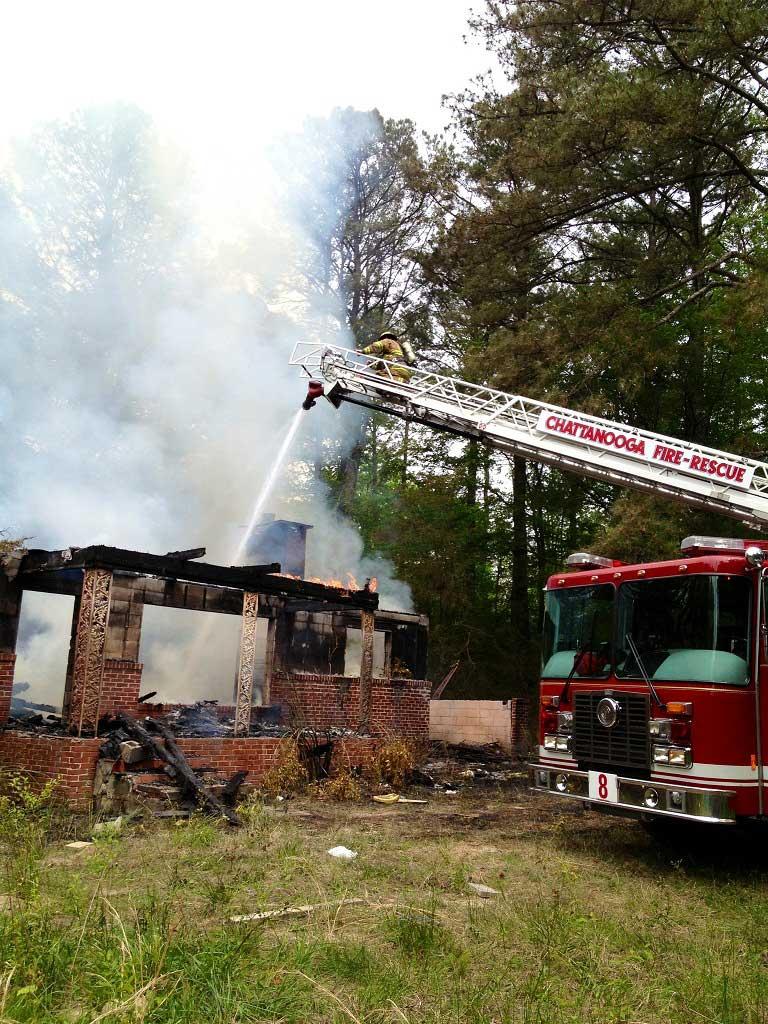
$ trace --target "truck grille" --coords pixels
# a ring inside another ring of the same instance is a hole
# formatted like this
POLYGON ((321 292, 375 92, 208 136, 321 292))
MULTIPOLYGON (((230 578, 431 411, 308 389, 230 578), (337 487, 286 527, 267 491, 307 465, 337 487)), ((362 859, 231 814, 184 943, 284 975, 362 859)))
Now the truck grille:
POLYGON ((650 746, 648 730, 649 701, 647 694, 608 692, 619 702, 621 709, 615 725, 611 728, 606 728, 598 721, 596 713, 598 703, 607 695, 604 691, 576 692, 574 699, 572 751, 576 761, 603 766, 612 765, 646 770, 649 766, 650 746))

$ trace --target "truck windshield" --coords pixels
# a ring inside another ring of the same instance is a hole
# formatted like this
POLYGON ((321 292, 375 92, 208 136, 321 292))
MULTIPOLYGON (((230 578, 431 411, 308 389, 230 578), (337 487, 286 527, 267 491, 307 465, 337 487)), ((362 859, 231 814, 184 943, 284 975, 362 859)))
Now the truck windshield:
POLYGON ((710 576, 704 574, 624 583, 619 589, 617 606, 616 673, 619 678, 635 678, 643 676, 641 670, 628 648, 627 635, 632 637, 643 665, 652 680, 704 682, 745 685, 748 681, 750 603, 751 585, 744 577, 710 576))
POLYGON ((574 659, 579 658, 574 677, 602 678, 610 674, 612 658, 611 642, 615 588, 610 585, 579 587, 546 592, 542 678, 567 678, 574 667, 574 659))

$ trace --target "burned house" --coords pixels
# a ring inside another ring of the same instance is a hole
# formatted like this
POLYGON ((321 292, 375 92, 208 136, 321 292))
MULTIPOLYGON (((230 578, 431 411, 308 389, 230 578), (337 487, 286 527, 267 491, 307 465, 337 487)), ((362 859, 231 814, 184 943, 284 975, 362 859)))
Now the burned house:
MULTIPOLYGON (((369 588, 351 590, 281 575, 279 563, 229 567, 203 562, 204 548, 160 555, 98 545, 57 551, 34 550, 8 558, 0 570, 0 770, 21 771, 57 779, 60 795, 81 809, 91 804, 103 740, 119 713, 146 720, 161 719, 186 722, 177 743, 191 763, 223 776, 246 771, 252 784, 278 759, 282 735, 298 729, 333 734, 333 757, 360 764, 384 737, 394 735, 416 740, 428 739, 430 685, 426 682, 427 622, 424 616, 379 610, 377 594, 369 588), (144 609, 150 605, 240 617, 239 652, 232 704, 207 707, 204 721, 220 723, 218 728, 195 728, 195 716, 184 705, 160 703, 142 692, 141 632, 144 609), (43 716, 35 725, 10 719, 19 618, 25 591, 75 597, 66 678, 62 680, 62 716, 43 716)), ((295 564, 303 561, 304 532, 281 528, 295 564)))

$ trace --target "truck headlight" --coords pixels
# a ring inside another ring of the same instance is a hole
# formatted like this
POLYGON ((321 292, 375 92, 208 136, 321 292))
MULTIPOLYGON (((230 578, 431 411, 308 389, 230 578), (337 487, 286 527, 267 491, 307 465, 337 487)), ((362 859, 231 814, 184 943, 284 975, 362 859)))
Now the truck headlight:
POLYGON ((570 736, 556 736, 556 750, 563 752, 568 752, 570 748, 570 736))
POLYGON ((652 740, 669 741, 671 730, 671 721, 667 719, 651 719, 649 722, 649 734, 652 740))
POLYGON ((668 749, 669 757, 669 763, 672 764, 685 767, 690 767, 691 763, 691 748, 670 746, 668 749))
POLYGON ((564 735, 571 735, 573 724, 573 712, 558 712, 558 732, 564 735))
POLYGON ((653 745, 653 762, 659 764, 670 764, 687 768, 692 765, 691 748, 684 747, 653 745))
POLYGON ((544 739, 544 745, 545 749, 553 750, 557 749, 557 742, 558 738, 556 734, 545 734, 544 739))

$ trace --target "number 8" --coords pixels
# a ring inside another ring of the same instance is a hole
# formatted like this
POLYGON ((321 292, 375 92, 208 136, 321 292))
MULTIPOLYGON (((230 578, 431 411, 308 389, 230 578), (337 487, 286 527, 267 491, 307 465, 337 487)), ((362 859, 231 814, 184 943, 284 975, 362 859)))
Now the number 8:
POLYGON ((598 794, 600 799, 607 799, 608 795, 608 784, 606 774, 600 774, 598 777, 598 794))

